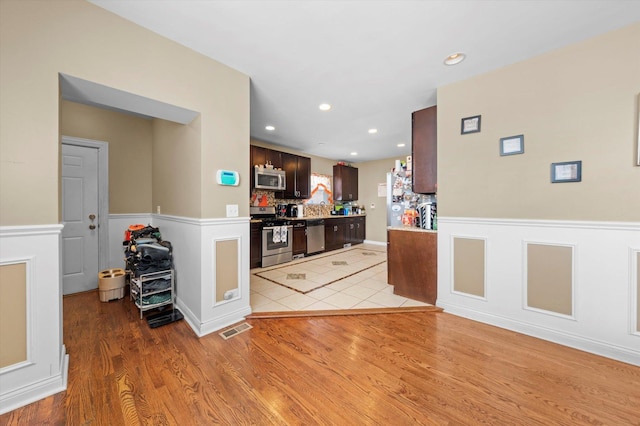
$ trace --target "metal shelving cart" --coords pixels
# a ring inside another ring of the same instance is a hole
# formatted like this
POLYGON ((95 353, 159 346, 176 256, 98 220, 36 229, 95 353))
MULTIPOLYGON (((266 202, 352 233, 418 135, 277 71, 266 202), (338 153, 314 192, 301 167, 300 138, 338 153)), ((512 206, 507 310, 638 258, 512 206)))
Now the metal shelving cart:
POLYGON ((144 311, 160 308, 164 306, 174 304, 175 300, 174 269, 166 270, 144 274, 140 274, 137 278, 130 274, 130 296, 140 311, 140 317, 142 320, 144 311))

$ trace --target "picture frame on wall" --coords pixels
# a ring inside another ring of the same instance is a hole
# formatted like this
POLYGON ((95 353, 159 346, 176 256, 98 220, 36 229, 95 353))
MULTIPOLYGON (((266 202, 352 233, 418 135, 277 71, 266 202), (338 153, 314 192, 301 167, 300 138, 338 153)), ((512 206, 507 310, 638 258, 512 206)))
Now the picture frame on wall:
POLYGON ((480 132, 481 128, 481 115, 478 115, 469 117, 462 118, 461 123, 461 134, 467 134, 480 132))
POLYGON ((560 162, 551 164, 551 182, 553 183, 576 182, 580 182, 582 175, 582 161, 570 161, 568 162, 560 162))
POLYGON ((500 155, 503 156, 515 155, 524 153, 524 135, 517 135, 513 136, 505 137, 500 139, 500 155))

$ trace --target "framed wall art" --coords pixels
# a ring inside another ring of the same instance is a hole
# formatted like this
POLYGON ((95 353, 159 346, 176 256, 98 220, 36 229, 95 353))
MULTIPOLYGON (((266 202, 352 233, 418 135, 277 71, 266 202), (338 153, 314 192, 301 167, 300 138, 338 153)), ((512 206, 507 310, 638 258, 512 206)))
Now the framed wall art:
POLYGON ((576 182, 581 182, 582 166, 582 161, 571 161, 569 162, 560 162, 551 164, 551 183, 576 182))
POLYGON ((461 119, 461 134, 467 134, 480 132, 481 128, 481 115, 469 117, 461 119))
POLYGON ((515 155, 524 153, 524 135, 518 135, 514 136, 506 137, 500 139, 500 155, 503 156, 515 155))

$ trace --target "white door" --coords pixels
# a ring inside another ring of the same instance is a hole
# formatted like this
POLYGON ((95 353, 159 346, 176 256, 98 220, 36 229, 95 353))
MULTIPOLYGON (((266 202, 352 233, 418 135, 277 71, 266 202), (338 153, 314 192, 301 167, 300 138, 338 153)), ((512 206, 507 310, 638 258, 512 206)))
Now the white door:
POLYGON ((64 226, 62 233, 63 278, 63 294, 70 294, 94 289, 98 287, 99 244, 98 231, 98 149, 87 147, 63 144, 62 149, 62 218, 64 226))

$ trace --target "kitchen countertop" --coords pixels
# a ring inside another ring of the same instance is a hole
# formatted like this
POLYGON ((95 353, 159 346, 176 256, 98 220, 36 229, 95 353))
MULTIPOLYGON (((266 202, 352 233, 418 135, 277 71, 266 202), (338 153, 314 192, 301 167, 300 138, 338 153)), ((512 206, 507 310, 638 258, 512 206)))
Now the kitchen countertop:
POLYGON ((390 226, 386 228, 389 230, 400 231, 419 232, 432 233, 437 233, 437 230, 428 229, 424 229, 416 227, 412 227, 408 226, 404 227, 394 227, 390 226))
MULTIPOLYGON (((306 216, 302 218, 294 217, 278 217, 278 219, 284 219, 294 221, 308 220, 329 219, 333 219, 353 217, 366 217, 366 214, 354 214, 350 215, 335 215, 313 216, 306 216)), ((257 223, 262 221, 258 219, 251 219, 251 223, 257 223)))

